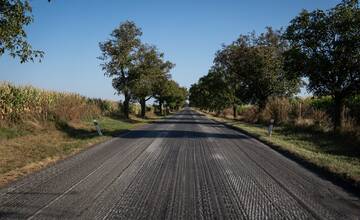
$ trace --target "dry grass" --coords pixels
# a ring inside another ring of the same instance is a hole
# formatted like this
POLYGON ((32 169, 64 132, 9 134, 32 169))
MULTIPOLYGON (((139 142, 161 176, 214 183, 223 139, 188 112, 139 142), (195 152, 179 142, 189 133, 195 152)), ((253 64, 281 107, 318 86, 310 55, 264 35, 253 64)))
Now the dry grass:
POLYGON ((71 122, 61 125, 57 125, 50 123, 39 125, 40 127, 35 128, 30 131, 26 130, 22 127, 2 128, 0 134, 3 138, 0 139, 0 185, 3 185, 25 175, 40 169, 54 162, 74 154, 88 147, 98 143, 103 142, 122 132, 133 128, 147 122, 146 120, 131 120, 125 121, 114 118, 104 117, 99 120, 104 136, 98 136, 94 127, 91 121, 71 122))
MULTIPOLYGON (((48 91, 29 86, 17 86, 7 83, 0 83, 0 186, 22 176, 46 166, 58 160, 74 154, 87 147, 104 141, 109 139, 121 132, 128 130, 140 124, 148 122, 154 119, 154 115, 150 112, 146 120, 135 118, 128 120, 121 120, 121 106, 116 102, 99 99, 92 99, 72 93, 67 93, 48 91), (104 136, 100 137, 98 136, 92 121, 97 118, 103 130, 104 136)), ((139 113, 141 107, 136 104, 131 104, 131 113, 135 115, 139 113)))

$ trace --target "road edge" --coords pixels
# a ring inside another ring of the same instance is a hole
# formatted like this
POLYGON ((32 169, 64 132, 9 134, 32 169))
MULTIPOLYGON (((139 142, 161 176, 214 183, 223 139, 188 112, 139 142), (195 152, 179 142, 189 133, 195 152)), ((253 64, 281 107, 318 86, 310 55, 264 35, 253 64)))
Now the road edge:
POLYGON ((213 118, 208 118, 207 113, 194 109, 192 109, 204 115, 209 119, 215 122, 223 125, 228 128, 232 129, 249 136, 264 144, 282 155, 292 160, 301 166, 305 168, 319 176, 319 177, 329 181, 338 186, 342 188, 349 193, 356 195, 358 197, 360 197, 360 183, 357 182, 347 177, 345 174, 343 175, 333 172, 329 170, 325 167, 320 166, 305 159, 299 155, 284 148, 279 145, 273 143, 265 140, 260 139, 258 135, 249 132, 243 129, 233 125, 226 122, 219 121, 213 118))
MULTIPOLYGON (((113 141, 118 138, 119 138, 136 129, 138 129, 149 125, 153 123, 153 121, 143 123, 136 125, 132 128, 121 131, 114 136, 102 141, 82 147, 76 150, 68 155, 60 157, 49 158, 45 158, 45 159, 38 162, 35 164, 40 164, 34 168, 28 172, 27 171, 24 175, 20 175, 16 177, 12 180, 7 181, 3 184, 0 185, 0 191, 12 185, 15 185, 20 182, 25 178, 26 178, 30 175, 32 175, 42 171, 42 170, 47 169, 59 163, 61 163, 74 157, 86 151, 99 145, 105 145, 113 141)), ((155 121, 160 119, 158 119, 154 120, 155 121)))

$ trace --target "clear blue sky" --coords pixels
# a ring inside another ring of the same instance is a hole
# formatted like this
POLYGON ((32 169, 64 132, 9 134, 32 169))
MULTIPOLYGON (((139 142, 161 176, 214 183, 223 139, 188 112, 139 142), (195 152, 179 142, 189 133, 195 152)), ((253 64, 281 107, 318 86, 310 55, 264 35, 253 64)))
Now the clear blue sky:
POLYGON ((46 89, 76 92, 86 96, 106 98, 115 100, 120 98, 114 94, 110 79, 105 78, 99 66, 100 62, 96 57, 100 55, 98 43, 107 39, 111 31, 121 22, 127 20, 133 20, 143 31, 142 41, 154 44, 164 53, 167 59, 175 63, 176 67, 171 72, 174 79, 182 85, 188 87, 206 73, 211 65, 215 53, 223 43, 228 44, 240 35, 254 30, 258 33, 264 31, 264 27, 269 26, 276 28, 285 27, 293 17, 297 15, 303 8, 311 10, 316 8, 327 9, 337 4, 340 0, 216 0, 180 0, 176 1, 168 0, 159 1, 137 0, 54 0, 50 3, 45 0, 31 0, 35 21, 27 28, 29 41, 37 49, 41 49, 46 53, 42 63, 32 63, 20 64, 19 60, 10 58, 6 55, 0 57, 0 80, 10 81, 16 84, 29 84, 46 89))

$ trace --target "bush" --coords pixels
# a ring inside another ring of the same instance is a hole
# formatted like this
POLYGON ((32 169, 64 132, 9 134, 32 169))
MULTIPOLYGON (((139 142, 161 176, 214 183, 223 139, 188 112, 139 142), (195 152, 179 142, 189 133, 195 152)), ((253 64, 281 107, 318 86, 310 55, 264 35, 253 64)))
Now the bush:
POLYGON ((347 103, 349 110, 349 116, 350 116, 355 120, 357 124, 360 124, 360 95, 358 95, 350 98, 347 103))
POLYGON ((254 123, 258 122, 259 116, 257 107, 252 105, 247 105, 242 107, 240 112, 238 113, 241 115, 241 119, 245 121, 250 123, 254 123))
POLYGON ((334 103, 332 98, 329 96, 324 96, 322 97, 314 97, 306 99, 310 102, 310 104, 311 106, 316 109, 324 111, 328 111, 333 108, 334 103))
POLYGON ((276 125, 277 124, 281 124, 286 123, 288 122, 291 108, 291 105, 288 98, 274 97, 270 97, 267 102, 265 107, 266 108, 261 111, 261 121, 267 123, 271 120, 269 119, 274 119, 276 125))
POLYGON ((309 115, 309 119, 310 117, 313 121, 313 125, 316 127, 314 128, 327 130, 331 129, 332 125, 331 120, 328 114, 325 112, 321 110, 315 109, 313 109, 311 113, 311 115, 309 115))
POLYGON ((94 104, 100 108, 102 114, 105 115, 109 115, 116 112, 120 112, 121 108, 121 103, 108 100, 98 99, 89 99, 88 102, 94 104))
POLYGON ((140 115, 141 111, 141 106, 137 103, 130 103, 129 109, 131 114, 138 115, 140 115))

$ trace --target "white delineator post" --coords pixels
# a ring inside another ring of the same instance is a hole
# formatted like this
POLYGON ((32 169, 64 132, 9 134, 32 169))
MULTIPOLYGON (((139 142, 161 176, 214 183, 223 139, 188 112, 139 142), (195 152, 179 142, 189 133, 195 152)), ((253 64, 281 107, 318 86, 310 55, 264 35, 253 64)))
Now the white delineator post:
POLYGON ((268 131, 269 136, 271 137, 274 124, 274 119, 271 119, 269 124, 268 131))
POLYGON ((101 129, 98 122, 96 121, 98 120, 93 120, 93 122, 99 135, 102 136, 103 136, 102 131, 101 133, 101 129))

